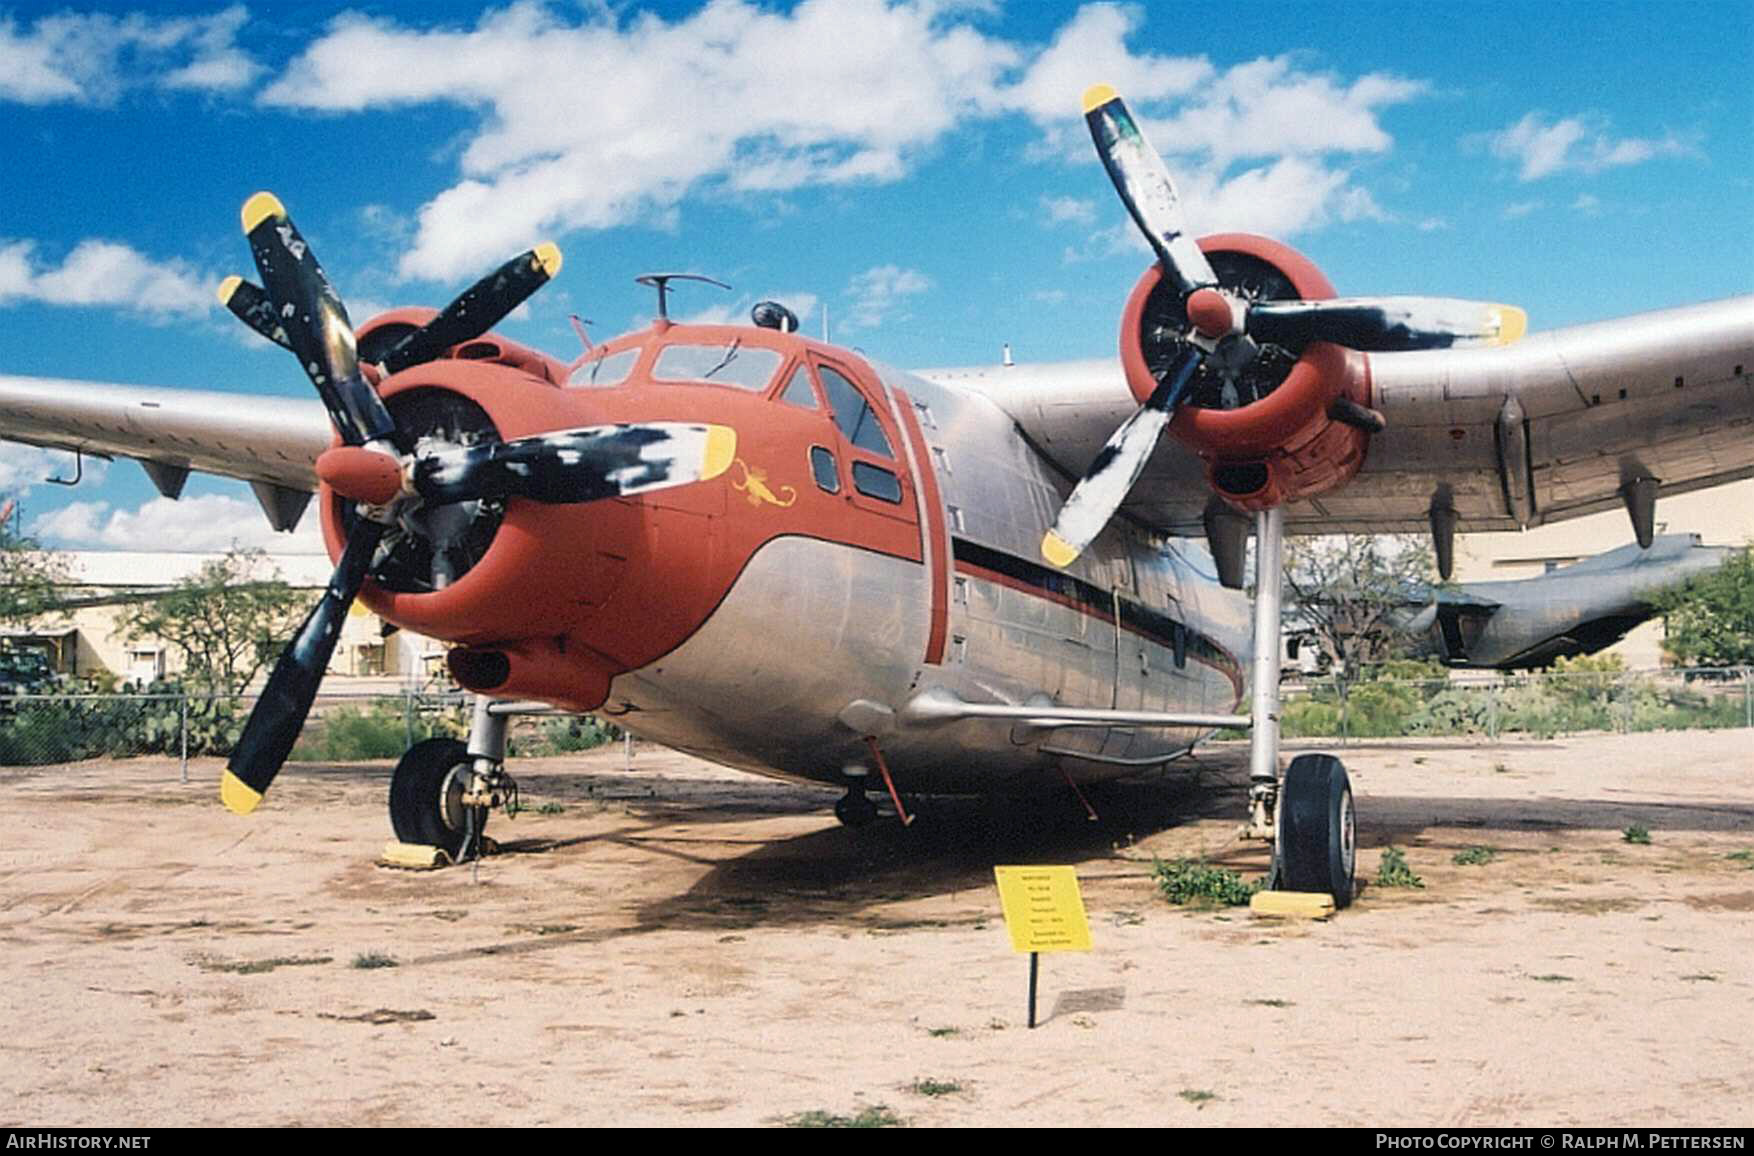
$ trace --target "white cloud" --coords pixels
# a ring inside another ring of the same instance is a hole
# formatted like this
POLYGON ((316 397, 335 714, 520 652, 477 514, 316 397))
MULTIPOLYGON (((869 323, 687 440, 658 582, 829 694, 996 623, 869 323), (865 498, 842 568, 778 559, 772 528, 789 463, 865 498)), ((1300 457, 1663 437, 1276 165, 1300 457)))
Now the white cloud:
POLYGON ((718 0, 674 23, 646 14, 625 21, 598 12, 576 23, 527 0, 482 17, 472 30, 418 30, 353 14, 339 18, 263 95, 269 103, 340 112, 439 101, 480 109, 483 122, 462 153, 460 180, 421 208, 415 244, 400 264, 402 275, 446 280, 463 274, 554 231, 661 220, 698 186, 767 191, 898 178, 914 152, 936 141, 966 116, 991 107, 1001 71, 1012 63, 1016 52, 928 3, 883 4, 877 0, 806 0, 788 13, 765 11, 737 0, 718 0))
POLYGON ((207 16, 159 18, 140 12, 124 14, 62 12, 38 18, 33 25, 21 26, 12 18, 0 19, 0 100, 29 104, 72 103, 103 104, 113 102, 122 92, 134 87, 207 91, 235 91, 251 83, 262 70, 236 43, 236 35, 248 18, 246 9, 239 4, 207 16))
POLYGON ((841 316, 840 327, 850 332, 875 328, 888 319, 905 316, 905 299, 931 289, 931 281, 919 271, 889 264, 871 268, 854 276, 843 293, 849 303, 841 316))
MULTIPOLYGON (((47 449, 10 442, 0 442, 0 500, 19 497, 50 477, 72 477, 74 457, 69 451, 47 449)), ((83 481, 95 484, 103 480, 109 463, 99 458, 85 457, 82 463, 83 481)))
POLYGON ((1212 77, 1214 69, 1204 57, 1176 57, 1133 53, 1125 43, 1142 23, 1142 9, 1135 5, 1086 4, 1059 30, 1050 46, 1034 56, 1020 79, 1003 93, 1003 105, 1023 112, 1048 129, 1079 118, 1081 93, 1097 78, 1113 86, 1131 102, 1152 103, 1189 94, 1212 77))
MULTIPOLYGON (((638 223, 664 228, 690 195, 766 193, 903 178, 921 156, 1000 116, 1022 114, 1042 132, 1031 157, 1093 162, 1079 114, 1079 95, 1094 76, 1114 83, 1135 103, 1155 143, 1218 186, 1268 182, 1282 159, 1382 152, 1393 142, 1378 120, 1382 111, 1424 92, 1422 83, 1379 72, 1349 80, 1300 67, 1290 56, 1254 60, 1220 72, 1204 57, 1156 54, 1129 47, 1145 10, 1131 5, 1085 4, 1040 48, 983 32, 969 6, 925 0, 804 0, 788 11, 766 10, 744 0, 715 0, 688 16, 622 15, 605 6, 575 11, 519 0, 468 25, 425 29, 351 12, 338 18, 263 93, 268 104, 342 114, 439 102, 462 105, 479 118, 463 142, 454 183, 421 206, 398 275, 437 280, 458 279, 550 234, 638 223), (1230 171, 1243 160, 1259 165, 1254 176, 1230 171)), ((1297 215, 1278 208, 1264 219, 1345 220, 1374 203, 1332 162, 1299 170, 1318 172, 1334 199, 1297 215)), ((1079 214, 1070 198, 1057 211, 1079 214)))
POLYGON ((236 546, 261 548, 280 554, 324 553, 318 517, 309 509, 292 535, 272 531, 258 503, 224 494, 206 494, 174 500, 156 496, 133 510, 115 509, 106 501, 76 501, 31 522, 31 534, 52 547, 128 550, 225 551, 236 546))
POLYGON ((793 311, 802 325, 812 317, 819 303, 818 296, 807 291, 765 293, 758 296, 743 294, 730 303, 720 303, 677 318, 680 322, 690 324, 739 324, 748 322, 751 308, 757 301, 776 301, 793 311))
POLYGON ((204 316, 216 305, 213 290, 219 279, 199 274, 181 260, 154 262, 126 244, 98 239, 86 239, 76 245, 59 266, 44 266, 35 259, 35 241, 0 241, 0 307, 20 301, 65 306, 99 306, 118 307, 152 316, 204 316))
POLYGON ((1383 73, 1370 73, 1347 85, 1331 74, 1300 72, 1288 56, 1260 59, 1235 66, 1201 89, 1191 101, 1166 118, 1146 119, 1141 125, 1164 155, 1204 155, 1220 166, 1239 159, 1330 153, 1375 153, 1387 150, 1393 141, 1377 120, 1382 109, 1410 101, 1425 92, 1425 84, 1383 73))
POLYGON ((1504 207, 1501 214, 1504 219, 1517 219, 1526 217, 1545 207, 1544 202, 1539 200, 1512 202, 1504 207))
POLYGON ((1602 117, 1582 115, 1551 121, 1540 113, 1531 112, 1514 124, 1498 131, 1468 138, 1463 142, 1470 147, 1485 146, 1492 155, 1518 164, 1520 181, 1531 182, 1565 171, 1593 174, 1611 168, 1640 164, 1659 157, 1697 155, 1697 146, 1671 132, 1659 138, 1617 138, 1610 135, 1608 122, 1602 117))
POLYGON ((1069 223, 1087 225, 1094 223, 1097 211, 1096 202, 1092 199, 1065 197, 1041 197, 1041 207, 1050 223, 1069 223))
POLYGON ((1586 216, 1594 217, 1602 214, 1602 202, 1593 194, 1585 193, 1579 195, 1570 206, 1572 210, 1586 216))

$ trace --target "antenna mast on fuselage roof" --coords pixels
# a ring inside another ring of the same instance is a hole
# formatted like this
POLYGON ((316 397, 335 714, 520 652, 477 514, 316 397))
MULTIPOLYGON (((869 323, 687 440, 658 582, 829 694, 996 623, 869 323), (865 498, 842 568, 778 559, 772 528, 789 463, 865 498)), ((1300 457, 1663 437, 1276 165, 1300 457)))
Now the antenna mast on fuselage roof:
POLYGON ((708 276, 690 273, 653 273, 636 276, 636 283, 656 288, 658 297, 657 321, 668 324, 667 304, 669 289, 669 282, 682 280, 703 282, 730 291, 731 286, 708 276))

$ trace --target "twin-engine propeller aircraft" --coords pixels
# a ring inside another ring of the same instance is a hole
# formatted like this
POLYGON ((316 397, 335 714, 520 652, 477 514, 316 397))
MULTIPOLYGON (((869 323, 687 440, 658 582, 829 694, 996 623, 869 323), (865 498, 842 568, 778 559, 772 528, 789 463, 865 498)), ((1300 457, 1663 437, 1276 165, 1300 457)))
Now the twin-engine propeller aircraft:
POLYGON ((1455 532, 1533 525, 1625 503, 1641 543, 1650 544, 1655 497, 1754 475, 1754 296, 1547 333, 1516 344, 1524 315, 1504 306, 1419 298, 1341 299, 1308 259, 1256 235, 1187 236, 1174 184, 1120 99, 1104 86, 1085 94, 1091 135, 1123 202, 1157 253, 1124 311, 1119 365, 1103 361, 906 373, 802 336, 783 307, 758 305, 755 326, 675 324, 661 312, 657 322, 563 363, 489 331, 559 268, 552 245, 521 255, 440 312, 399 308, 355 329, 278 200, 259 193, 243 211, 262 286, 229 279, 221 293, 235 313, 296 354, 325 404, 0 377, 4 437, 137 459, 171 497, 192 468, 249 480, 277 527, 291 527, 315 489, 335 577, 276 667, 228 765, 221 796, 237 812, 255 808, 289 752, 355 596, 391 622, 452 643, 449 669, 478 698, 468 742, 429 740, 406 752, 390 787, 391 821, 400 839, 472 853, 489 810, 507 797, 506 717, 528 701, 607 715, 639 735, 747 771, 842 786, 837 815, 855 825, 875 815, 866 786, 879 780, 905 823, 904 794, 1021 791, 1118 777, 1161 766, 1219 727, 1251 728, 1251 828, 1272 838, 1279 886, 1351 897, 1354 811, 1345 769, 1331 755, 1300 755, 1280 777, 1278 738, 1280 574, 1285 533, 1430 529, 1446 574, 1455 532), (1257 545, 1254 617, 1240 591, 1251 520, 1257 545))
POLYGON ((1738 548, 1704 545, 1697 534, 1658 534, 1647 548, 1631 543, 1532 578, 1468 583, 1432 590, 1422 602, 1403 607, 1395 626, 1415 638, 1415 652, 1433 657, 1452 667, 1526 671, 1550 665, 1558 658, 1592 654, 1621 640, 1629 631, 1658 613, 1654 604, 1661 593, 1718 569, 1738 553, 1738 548))

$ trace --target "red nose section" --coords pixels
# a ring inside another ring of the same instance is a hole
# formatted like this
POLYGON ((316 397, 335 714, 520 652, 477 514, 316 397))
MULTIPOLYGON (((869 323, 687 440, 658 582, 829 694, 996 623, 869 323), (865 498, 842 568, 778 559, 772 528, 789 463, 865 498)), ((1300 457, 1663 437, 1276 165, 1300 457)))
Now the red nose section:
POLYGON ((359 502, 382 506, 395 498, 402 488, 401 464, 389 454, 356 446, 342 446, 328 449, 317 459, 316 468, 319 479, 336 493, 359 502))

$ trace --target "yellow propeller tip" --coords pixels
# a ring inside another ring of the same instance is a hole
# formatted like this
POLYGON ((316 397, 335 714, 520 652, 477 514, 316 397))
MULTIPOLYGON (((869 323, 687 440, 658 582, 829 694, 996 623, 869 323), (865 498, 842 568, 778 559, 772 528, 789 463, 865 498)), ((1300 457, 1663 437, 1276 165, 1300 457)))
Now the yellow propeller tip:
POLYGON ((1083 95, 1082 102, 1083 112, 1087 114, 1093 110, 1118 98, 1118 92, 1109 84, 1096 84, 1086 89, 1083 95))
POLYGON ((232 772, 227 770, 222 779, 220 795, 222 803, 234 814, 246 815, 252 812, 259 804, 263 797, 262 793, 247 785, 232 772))
POLYGON ((1502 345, 1510 344, 1518 340, 1527 332, 1527 314, 1523 309, 1513 306, 1501 305, 1496 307, 1498 318, 1498 331, 1495 343, 1502 345))
POLYGON ((252 195, 243 205, 241 215, 243 229, 245 233, 251 232, 265 220, 272 218, 285 218, 285 208, 278 198, 269 192, 263 191, 252 195))
POLYGON ((552 242, 544 242, 534 249, 535 259, 542 268, 546 276, 551 279, 557 275, 562 265, 562 253, 556 244, 552 242))
POLYGON ((702 468, 702 480, 709 480, 725 472, 733 462, 737 443, 736 430, 726 426, 712 425, 707 427, 707 439, 702 468))
POLYGON ((232 297, 242 283, 242 278, 237 275, 226 276, 217 289, 217 296, 219 303, 223 306, 228 306, 232 297))
POLYGON ((1042 556, 1056 568, 1064 569, 1079 557, 1080 550, 1067 542, 1051 529, 1044 536, 1040 548, 1042 556))

